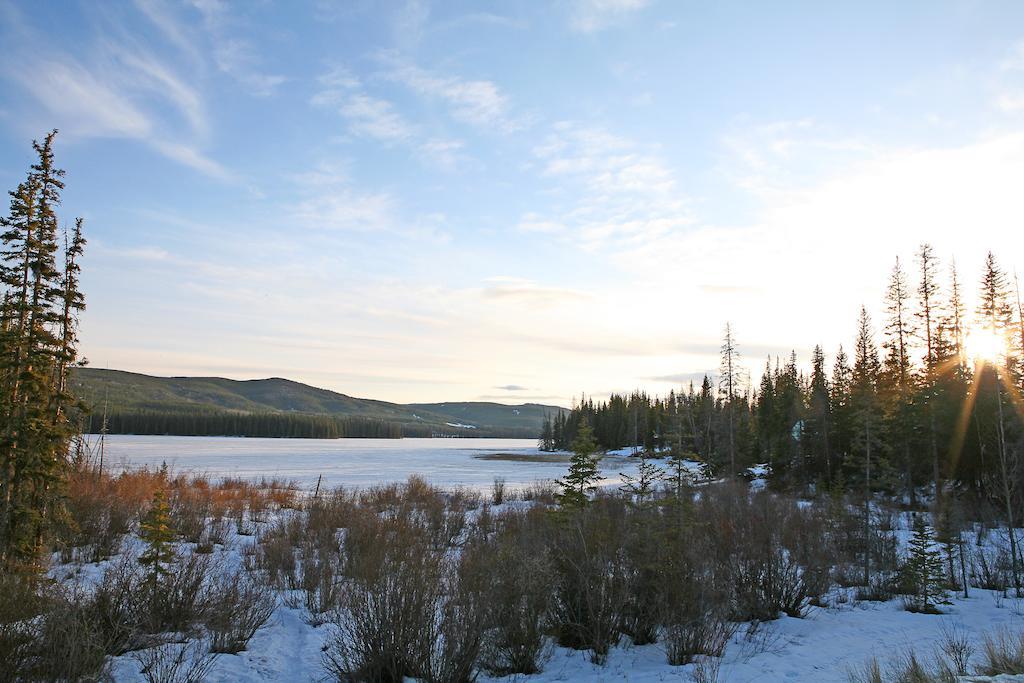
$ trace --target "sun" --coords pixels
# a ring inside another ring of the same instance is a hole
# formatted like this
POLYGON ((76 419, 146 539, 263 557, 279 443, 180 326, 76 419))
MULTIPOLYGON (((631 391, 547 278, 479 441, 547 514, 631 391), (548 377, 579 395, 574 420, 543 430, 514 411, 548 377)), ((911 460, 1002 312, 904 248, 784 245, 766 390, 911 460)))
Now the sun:
POLYGON ((989 328, 973 329, 965 340, 968 353, 970 357, 977 361, 996 363, 1005 352, 1006 345, 1004 338, 989 328))

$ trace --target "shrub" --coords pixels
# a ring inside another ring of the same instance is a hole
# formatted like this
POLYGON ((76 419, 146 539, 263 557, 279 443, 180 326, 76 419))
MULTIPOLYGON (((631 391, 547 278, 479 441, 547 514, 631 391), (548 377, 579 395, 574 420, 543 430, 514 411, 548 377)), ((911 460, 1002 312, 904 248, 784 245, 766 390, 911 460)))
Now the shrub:
POLYGON ((217 655, 209 651, 209 643, 203 639, 184 643, 164 643, 146 649, 133 652, 132 656, 140 665, 142 674, 148 683, 199 683, 204 680, 215 662, 217 655))
POLYGON ((590 649, 595 662, 602 663, 610 648, 619 641, 619 631, 626 603, 629 599, 627 569, 622 553, 623 539, 624 505, 621 500, 599 497, 590 506, 565 513, 553 534, 549 551, 554 569, 554 593, 551 607, 552 623, 557 641, 562 646, 577 649, 590 649))
POLYGON ((211 652, 236 654, 245 649, 249 641, 255 634, 271 617, 277 605, 276 597, 269 587, 255 581, 243 571, 221 574, 213 583, 211 593, 213 600, 206 623, 211 635, 211 652))
POLYGON ((476 550, 488 553, 490 585, 487 601, 490 607, 489 620, 481 650, 481 666, 495 675, 530 674, 539 672, 548 652, 545 630, 548 618, 551 585, 553 580, 553 566, 546 552, 541 526, 548 521, 542 512, 537 510, 526 513, 508 513, 501 518, 502 529, 491 543, 476 550))
POLYGON ((362 524, 376 527, 376 544, 359 544, 350 549, 346 542, 347 572, 351 579, 342 589, 339 604, 330 614, 335 633, 324 652, 324 667, 339 680, 401 681, 404 676, 421 677, 429 672, 435 633, 434 626, 441 598, 441 563, 426 545, 422 531, 405 515, 388 518, 370 517, 362 524))

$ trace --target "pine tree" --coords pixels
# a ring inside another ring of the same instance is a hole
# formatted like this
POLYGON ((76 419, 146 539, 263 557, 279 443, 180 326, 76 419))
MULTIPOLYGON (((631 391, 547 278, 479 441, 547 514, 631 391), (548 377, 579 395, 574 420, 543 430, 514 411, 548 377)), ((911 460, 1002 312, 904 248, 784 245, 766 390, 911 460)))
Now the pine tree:
POLYGON ((856 351, 855 360, 851 378, 850 401, 854 421, 857 426, 855 439, 863 452, 864 480, 863 522, 864 526, 864 558, 863 569, 865 586, 870 585, 870 507, 872 488, 872 479, 873 447, 878 439, 879 408, 877 391, 880 366, 877 349, 874 342, 871 320, 866 308, 862 307, 858 321, 858 330, 855 347, 856 351))
POLYGON ((938 613, 937 604, 948 604, 948 596, 943 586, 943 565, 940 551, 934 548, 935 539, 932 529, 924 520, 923 515, 915 515, 913 535, 909 543, 908 558, 902 569, 903 579, 911 597, 908 607, 912 611, 931 613, 938 613))
POLYGON ((60 490, 66 474, 75 427, 66 410, 75 401, 67 389, 67 372, 77 361, 77 315, 85 306, 79 287, 79 258, 85 245, 81 220, 76 221, 73 233, 65 238, 64 252, 60 253, 57 210, 65 173, 54 165, 53 146, 56 134, 54 130, 41 142, 32 143, 38 160, 31 167, 24 182, 11 192, 10 215, 2 220, 0 239, 0 283, 3 287, 3 305, 0 309, 0 566, 30 566, 42 551, 45 532, 60 514, 60 490))
POLYGON ((1005 367, 999 368, 997 363, 982 367, 981 372, 990 372, 993 381, 997 411, 996 436, 999 469, 997 475, 1000 501, 1003 505, 1007 520, 1013 580, 1016 594, 1021 596, 1021 583, 1016 534, 1016 513, 1020 463, 1016 448, 1012 448, 1008 442, 1007 425, 1009 418, 1004 403, 1003 385, 1007 378, 999 374, 1008 372, 1012 361, 1009 346, 1008 334, 1012 319, 1012 307, 1009 302, 1009 285, 1006 275, 998 265, 993 254, 989 252, 986 258, 982 279, 977 315, 982 328, 1006 341, 1005 367))
POLYGON ((905 489, 911 505, 915 504, 916 499, 914 483, 912 453, 912 437, 915 426, 912 411, 912 371, 909 349, 913 333, 908 308, 910 294, 905 275, 897 257, 886 296, 887 321, 883 346, 886 352, 880 386, 885 415, 885 425, 890 437, 889 441, 898 451, 903 464, 903 474, 905 489))
POLYGON ((821 464, 813 463, 814 474, 818 477, 824 477, 825 482, 830 482, 832 478, 831 448, 832 414, 830 395, 831 391, 825 368, 825 357, 820 345, 816 345, 812 357, 812 368, 809 391, 807 417, 805 423, 805 438, 810 452, 821 457, 821 464))
POLYGON ((596 489, 596 483, 601 480, 595 456, 597 445, 593 437, 593 431, 585 417, 580 423, 577 429, 577 435, 570 447, 573 453, 570 462, 569 470, 566 477, 554 482, 563 489, 558 498, 559 505, 564 508, 584 508, 589 502, 588 493, 596 489))
POLYGON ((156 597, 159 580, 169 572, 168 566, 176 558, 173 546, 175 533, 171 525, 170 510, 163 490, 159 489, 155 493, 149 510, 141 522, 139 536, 146 544, 146 549, 139 557, 140 564, 149 568, 147 583, 151 596, 156 597))
POLYGON ((922 380, 922 386, 928 422, 929 448, 931 455, 933 485, 936 497, 941 496, 938 432, 935 403, 938 399, 938 376, 940 372, 940 345, 937 315, 937 298, 939 294, 939 286, 935 279, 938 262, 929 243, 922 243, 918 253, 919 276, 917 288, 918 308, 916 315, 920 332, 925 344, 924 370, 922 380))
POLYGON ((658 482, 664 479, 665 471, 656 464, 650 461, 645 455, 641 455, 636 477, 623 473, 619 473, 623 483, 619 490, 635 499, 637 507, 646 507, 647 499, 655 493, 655 488, 658 482))
POLYGON ((740 380, 739 356, 732 330, 731 324, 727 322, 721 351, 720 386, 727 413, 728 454, 729 460, 730 476, 735 476, 737 472, 736 466, 735 407, 740 380))

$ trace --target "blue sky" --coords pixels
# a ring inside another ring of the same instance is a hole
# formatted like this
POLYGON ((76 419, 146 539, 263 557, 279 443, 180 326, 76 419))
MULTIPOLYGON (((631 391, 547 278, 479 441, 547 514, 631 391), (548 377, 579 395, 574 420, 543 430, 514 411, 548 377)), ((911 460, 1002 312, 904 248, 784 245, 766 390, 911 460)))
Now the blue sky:
POLYGON ((898 254, 910 265, 917 244, 929 239, 948 264, 955 257, 971 293, 983 252, 992 248, 1010 268, 1024 248, 1024 5, 1018 2, 790 3, 573 0, 562 2, 249 2, 139 0, 124 3, 0 2, 5 57, 0 72, 0 180, 13 189, 30 161, 30 139, 60 128, 58 160, 68 170, 65 216, 84 215, 90 243, 83 276, 89 307, 83 319, 82 347, 93 365, 169 375, 284 376, 348 393, 398 401, 478 399, 570 403, 572 396, 643 387, 659 393, 717 366, 718 337, 731 320, 747 365, 756 375, 766 356, 848 343, 861 302, 878 312, 887 273, 898 254))

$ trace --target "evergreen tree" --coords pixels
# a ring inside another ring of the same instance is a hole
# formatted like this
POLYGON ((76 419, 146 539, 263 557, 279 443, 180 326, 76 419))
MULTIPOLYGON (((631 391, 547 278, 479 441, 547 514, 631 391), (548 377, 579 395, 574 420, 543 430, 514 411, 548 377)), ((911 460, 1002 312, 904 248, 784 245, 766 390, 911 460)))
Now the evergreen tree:
POLYGON ((37 157, 24 182, 11 192, 10 214, 2 220, 0 239, 0 283, 3 287, 3 305, 0 309, 0 566, 30 566, 42 551, 45 532, 60 514, 60 491, 68 465, 72 438, 77 431, 67 409, 76 402, 67 389, 67 373, 77 360, 77 315, 85 306, 79 287, 79 259, 85 244, 79 219, 70 237, 66 234, 64 252, 60 253, 57 209, 65 173, 54 165, 53 145, 57 131, 53 131, 41 142, 32 143, 37 157))
POLYGON ((818 344, 813 351, 807 415, 805 422, 804 437, 809 453, 820 456, 809 464, 814 476, 828 482, 832 480, 832 464, 831 459, 832 413, 831 390, 826 373, 824 352, 818 344))
POLYGON ((665 471, 646 457, 646 455, 641 455, 636 477, 623 473, 619 473, 623 483, 619 490, 634 498, 638 507, 645 507, 648 498, 654 494, 657 483, 665 478, 665 471))
POLYGON ((880 364, 873 336, 871 321, 866 309, 862 306, 858 322, 858 331, 855 345, 856 355, 851 377, 850 400, 853 419, 856 426, 854 439, 863 455, 864 493, 863 508, 864 554, 863 573, 865 586, 870 585, 870 507, 872 488, 873 447, 877 446, 879 417, 878 384, 880 364))
POLYGON ((170 510, 164 492, 161 488, 155 492, 150 508, 140 524, 139 538, 146 544, 146 549, 139 557, 139 563, 149 568, 147 575, 147 584, 151 596, 155 598, 160 580, 169 572, 168 567, 175 557, 173 545, 175 533, 171 525, 170 510))
POLYGON ((572 455, 567 475, 562 479, 556 480, 556 484, 562 488, 562 492, 558 496, 559 505, 565 508, 583 508, 589 503, 588 493, 594 490, 600 477, 595 454, 597 445, 593 437, 593 431, 588 421, 584 418, 578 426, 577 435, 571 445, 572 455))
POLYGON ((889 434, 889 444, 897 450, 903 465, 903 475, 905 490, 911 505, 915 505, 914 468, 912 457, 912 441, 915 424, 912 402, 912 371, 909 348, 913 330, 908 308, 910 294, 905 275, 897 257, 886 295, 887 321, 883 346, 886 352, 880 386, 885 415, 885 426, 889 434))
POLYGON ((727 322, 721 351, 720 386, 727 415, 727 439, 729 470, 730 476, 735 476, 737 472, 736 466, 735 405, 740 382, 739 356, 732 330, 731 324, 727 322))
POLYGON ((1021 596, 1021 584, 1016 535, 1016 509, 1019 503, 1020 467, 1019 449, 1010 445, 1009 432, 1011 418, 1004 404, 1004 387, 1012 362, 1009 347, 1009 330, 1012 323, 1012 308, 1009 302, 1009 285, 1006 275, 998 265, 993 254, 989 251, 984 267, 977 315, 983 330, 1002 339, 1005 345, 1004 364, 986 362, 980 370, 989 381, 979 383, 979 391, 990 385, 996 407, 996 441, 998 460, 996 483, 997 496, 1004 509, 1008 527, 1013 581, 1016 594, 1021 596))
POLYGON ((921 384, 928 426, 929 451, 931 455, 933 487, 937 497, 941 495, 938 430, 935 404, 939 399, 938 393, 939 387, 938 379, 941 369, 939 358, 941 351, 940 334, 938 330, 937 300, 939 293, 939 286, 936 280, 938 262, 929 243, 922 243, 918 253, 919 274, 917 288, 918 309, 916 313, 921 337, 925 344, 924 367, 921 384))
POLYGON ((940 551, 934 547, 935 539, 931 528, 924 520, 923 515, 915 515, 913 535, 909 543, 908 557, 902 568, 903 580, 911 598, 908 608, 913 611, 929 613, 938 613, 938 604, 949 604, 943 583, 944 573, 940 551))

